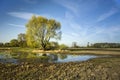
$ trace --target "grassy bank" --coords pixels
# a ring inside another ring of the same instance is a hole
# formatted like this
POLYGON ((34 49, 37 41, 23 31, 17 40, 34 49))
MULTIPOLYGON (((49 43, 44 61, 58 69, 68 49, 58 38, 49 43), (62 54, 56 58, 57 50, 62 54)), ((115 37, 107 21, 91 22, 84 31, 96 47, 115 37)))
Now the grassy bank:
POLYGON ((103 58, 93 59, 88 61, 82 62, 77 62, 71 63, 73 62, 67 63, 56 63, 58 64, 50 63, 43 63, 39 64, 33 63, 35 64, 24 63, 16 65, 14 64, 1 64, 0 62, 0 79, 5 80, 14 80, 12 79, 19 80, 33 80, 31 79, 38 80, 120 80, 120 57, 110 57, 108 58, 103 58))
POLYGON ((27 48, 15 47, 0 47, 0 51, 7 51, 20 52, 31 52, 35 49, 33 48, 27 48))
POLYGON ((78 49, 74 49, 62 50, 51 50, 47 51, 39 50, 34 49, 32 52, 46 53, 58 53, 69 54, 67 53, 72 54, 89 54, 102 55, 120 55, 120 48, 76 48, 78 49))
POLYGON ((65 50, 50 50, 46 51, 40 50, 37 48, 27 48, 13 47, 8 47, 4 48, 5 47, 1 48, 0 47, 0 51, 3 50, 7 50, 15 52, 26 52, 41 53, 58 53, 69 54, 67 53, 72 54, 88 54, 103 55, 120 55, 120 48, 73 48, 65 50))

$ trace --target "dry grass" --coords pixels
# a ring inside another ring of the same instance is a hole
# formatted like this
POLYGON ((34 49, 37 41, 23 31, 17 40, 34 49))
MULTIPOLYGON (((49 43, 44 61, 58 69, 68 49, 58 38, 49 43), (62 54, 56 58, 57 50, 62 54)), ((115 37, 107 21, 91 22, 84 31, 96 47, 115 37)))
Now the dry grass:
POLYGON ((109 48, 103 49, 89 48, 90 49, 86 48, 88 49, 84 48, 83 49, 71 50, 52 50, 48 51, 38 50, 33 50, 32 52, 46 53, 67 53, 71 54, 69 53, 74 54, 97 54, 95 55, 99 54, 104 55, 109 55, 107 54, 112 55, 120 55, 120 48, 109 48))
POLYGON ((112 51, 70 51, 69 53, 84 54, 95 54, 108 55, 106 54, 113 55, 120 55, 120 52, 112 51))

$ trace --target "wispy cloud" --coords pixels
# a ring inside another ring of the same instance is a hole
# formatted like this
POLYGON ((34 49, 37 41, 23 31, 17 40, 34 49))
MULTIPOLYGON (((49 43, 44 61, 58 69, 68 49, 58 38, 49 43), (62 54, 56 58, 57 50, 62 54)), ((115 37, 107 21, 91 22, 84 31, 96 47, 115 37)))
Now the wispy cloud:
MULTIPOLYGON (((108 40, 112 39, 110 40, 117 38, 114 36, 116 36, 120 35, 120 31, 119 33, 120 29, 120 25, 116 26, 111 26, 107 27, 103 26, 95 26, 97 27, 90 30, 93 30, 94 33, 93 33, 89 34, 91 32, 88 32, 89 36, 88 34, 88 36, 86 35, 87 36, 86 39, 86 40, 90 40, 93 39, 94 41, 94 38, 98 37, 101 41, 106 38, 106 40, 110 41, 108 40), (104 39, 103 36, 106 36, 104 39), (103 29, 103 27, 104 27, 104 28, 103 29)), ((97 38, 97 40, 98 40, 98 39, 97 38)))
POLYGON ((76 2, 75 4, 73 1, 69 0, 54 0, 55 2, 68 9, 74 13, 74 14, 78 15, 79 9, 79 4, 76 2))
POLYGON ((39 1, 35 0, 25 0, 25 2, 32 4, 35 4, 39 1))
POLYGON ((99 17, 97 21, 99 22, 104 20, 110 17, 118 12, 119 11, 115 8, 112 8, 112 9, 108 11, 105 13, 104 13, 100 16, 99 17))
POLYGON ((20 18, 25 19, 27 20, 31 18, 31 16, 36 15, 36 14, 25 12, 9 12, 8 14, 11 16, 20 18))
POLYGON ((116 35, 117 36, 120 36, 120 25, 116 26, 111 26, 108 30, 108 28, 105 29, 103 33, 108 35, 110 38, 110 39, 114 39, 116 35))
POLYGON ((25 26, 23 25, 11 24, 12 23, 8 24, 10 26, 22 28, 25 28, 25 26))
POLYGON ((75 16, 71 13, 67 11, 66 10, 64 17, 66 18, 64 19, 72 20, 75 16))
POLYGON ((11 16, 23 19, 28 20, 34 15, 37 16, 41 16, 49 18, 53 18, 53 16, 46 14, 39 14, 27 12, 8 12, 7 14, 11 16))
POLYGON ((68 44, 70 44, 75 41, 79 43, 81 44, 79 45, 86 45, 87 42, 93 43, 101 41, 100 42, 104 41, 102 42, 107 41, 114 41, 116 37, 117 39, 119 35, 120 37, 120 31, 119 33, 120 29, 120 28, 119 24, 118 26, 112 26, 106 27, 103 25, 101 26, 97 26, 93 28, 89 29, 86 27, 80 27, 82 28, 77 30, 79 30, 79 32, 75 31, 77 32, 71 31, 73 32, 68 32, 63 34, 63 40, 67 41, 65 40, 67 40, 68 44))
MULTIPOLYGON (((76 17, 74 16, 75 15, 70 12, 66 12, 65 14, 65 18, 63 20, 62 18, 62 23, 64 26, 65 27, 69 28, 70 31, 77 34, 82 36, 86 34, 86 29, 87 31, 88 27, 83 27, 85 26, 81 25, 82 24, 75 21, 76 19, 76 17)), ((71 32, 70 35, 72 35, 71 32)))
POLYGON ((76 22, 75 19, 77 17, 73 16, 75 15, 70 12, 68 10, 65 14, 64 18, 61 18, 60 21, 61 21, 63 26, 61 27, 65 29, 63 30, 62 31, 63 35, 62 33, 62 39, 60 43, 65 43, 71 45, 72 42, 76 41, 77 43, 82 42, 81 40, 85 41, 83 40, 85 40, 85 36, 90 36, 88 35, 87 34, 88 27, 85 27, 81 25, 81 24, 76 22), (69 31, 66 32, 66 30, 68 30, 69 28, 69 31))

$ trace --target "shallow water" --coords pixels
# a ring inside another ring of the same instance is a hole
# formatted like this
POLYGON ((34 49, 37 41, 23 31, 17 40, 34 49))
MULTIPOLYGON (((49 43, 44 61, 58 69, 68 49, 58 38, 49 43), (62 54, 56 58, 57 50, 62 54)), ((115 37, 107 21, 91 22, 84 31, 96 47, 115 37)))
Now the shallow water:
POLYGON ((49 53, 51 54, 47 53, 28 53, 16 52, 18 53, 13 52, 9 52, 5 51, 7 52, 0 52, 0 62, 3 63, 16 63, 14 64, 25 62, 35 63, 48 62, 53 63, 51 62, 56 63, 60 63, 69 62, 84 61, 94 58, 102 57, 104 56, 89 55, 82 55, 68 54, 53 54, 49 53))

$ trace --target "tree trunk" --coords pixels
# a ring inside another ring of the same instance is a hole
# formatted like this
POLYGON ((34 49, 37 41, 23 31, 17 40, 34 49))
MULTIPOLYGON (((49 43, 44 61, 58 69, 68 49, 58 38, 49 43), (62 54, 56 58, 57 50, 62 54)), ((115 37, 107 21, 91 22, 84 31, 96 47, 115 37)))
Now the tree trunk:
POLYGON ((46 45, 44 44, 42 44, 42 48, 45 52, 46 49, 46 45))

